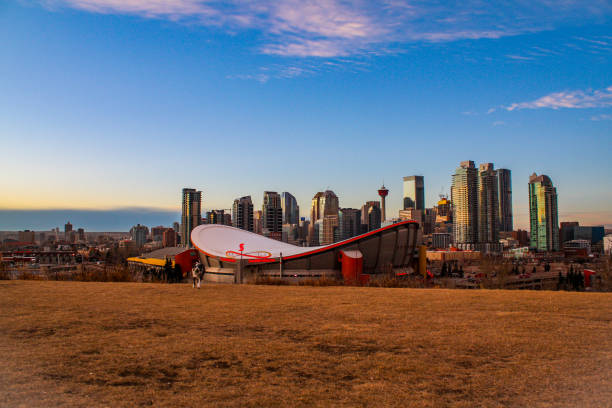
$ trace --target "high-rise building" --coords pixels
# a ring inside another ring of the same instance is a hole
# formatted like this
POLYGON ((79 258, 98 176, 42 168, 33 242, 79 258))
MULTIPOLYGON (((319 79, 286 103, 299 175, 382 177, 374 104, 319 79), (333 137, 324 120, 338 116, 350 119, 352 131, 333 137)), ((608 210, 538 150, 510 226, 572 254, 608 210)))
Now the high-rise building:
POLYGON ((72 232, 73 228, 72 224, 69 222, 68 221, 65 225, 64 232, 64 239, 67 241, 71 240, 70 239, 70 233, 72 232))
POLYGON ((324 193, 323 192, 320 192, 316 193, 312 200, 311 204, 310 219, 311 224, 312 224, 322 217, 320 215, 319 213, 320 209, 320 201, 324 193))
POLYGON ((77 232, 78 240, 84 242, 85 242, 86 238, 85 237, 85 232, 83 228, 78 228, 77 232))
POLYGON ((383 184, 381 188, 378 191, 378 193, 381 198, 381 218, 382 222, 386 222, 386 198, 388 194, 389 190, 383 184))
POLYGON ((506 169, 496 169, 498 197, 499 204, 498 211, 498 217, 499 231, 508 232, 513 231, 513 218, 512 195, 511 170, 506 169))
POLYGON ((219 210, 212 210, 207 212, 206 215, 206 223, 209 224, 217 224, 224 225, 225 223, 225 211, 221 209, 219 210))
POLYGON ((451 201, 445 195, 440 195, 440 199, 437 204, 436 211, 436 223, 447 223, 452 221, 452 210, 451 201))
POLYGON ((163 235, 167 228, 163 226, 157 226, 151 228, 151 240, 155 242, 160 241, 160 243, 163 239, 163 235))
POLYGON ((339 226, 339 234, 340 240, 344 240, 361 234, 361 211, 357 209, 347 208, 342 208, 339 212, 339 216, 338 220, 339 226))
POLYGON ((478 178, 478 243, 499 243, 498 216, 498 210, 499 208, 497 176, 492 163, 484 163, 479 165, 478 178))
POLYGON ((265 191, 263 199, 262 212, 263 219, 262 222, 263 234, 273 239, 282 240, 282 214, 281 197, 277 192, 269 191, 265 191))
POLYGON ((253 232, 254 230, 254 217, 252 200, 250 195, 249 195, 234 200, 232 210, 232 221, 234 227, 253 232))
POLYGON ((380 216, 380 201, 367 201, 361 208, 361 232, 364 233, 375 229, 380 228, 381 223, 380 216), (376 210, 369 211, 374 207, 376 207, 376 210))
POLYGON ((339 200, 335 193, 330 190, 326 190, 322 195, 319 200, 319 220, 327 216, 337 216, 339 211, 339 200))
POLYGON ((570 241, 575 239, 574 236, 574 227, 575 227, 579 226, 579 222, 561 222, 560 225, 560 247, 562 247, 565 242, 570 241))
POLYGON ((403 178, 404 193, 403 206, 404 209, 413 208, 419 210, 425 210, 424 183, 424 176, 408 176, 403 178))
POLYGON ((182 246, 188 247, 192 246, 190 237, 192 229, 201 224, 201 210, 202 192, 191 188, 184 188, 182 191, 182 213, 180 234, 181 236, 181 242, 182 246))
POLYGON ((452 205, 453 231, 453 242, 460 248, 464 247, 471 249, 471 245, 478 243, 478 171, 475 166, 473 161, 462 161, 452 177, 451 198, 452 205))
POLYGON ((320 225, 319 230, 319 245, 328 245, 333 243, 338 240, 338 233, 339 219, 338 215, 327 215, 316 222, 320 225))
POLYGON ((145 226, 138 224, 130 229, 130 235, 132 240, 136 245, 138 247, 142 247, 146 243, 147 237, 149 234, 149 229, 145 226))
POLYGON ((529 179, 530 230, 530 247, 540 251, 557 251, 560 249, 559 238, 559 230, 557 200, 557 194, 556 189, 553 185, 551 179, 545 175, 538 175, 534 172, 529 179))
POLYGON ((177 238, 177 234, 176 231, 172 228, 168 228, 164 230, 162 237, 162 246, 165 247, 172 247, 176 246, 177 241, 176 236, 177 238))
POLYGON ((253 232, 254 232, 258 234, 263 234, 263 214, 262 210, 254 210, 253 215, 253 232))
MULTIPOLYGON (((333 216, 338 217, 339 211, 339 202, 338 198, 334 192, 330 190, 316 193, 311 202, 310 221, 307 240, 308 246, 320 245, 320 237, 323 236, 323 222, 317 224, 317 221, 323 220, 326 216, 333 216)), ((328 220, 328 224, 332 222, 328 220)))
POLYGON ((287 192, 283 192, 281 195, 281 203, 283 214, 283 224, 299 224, 299 207, 297 201, 293 195, 287 192))

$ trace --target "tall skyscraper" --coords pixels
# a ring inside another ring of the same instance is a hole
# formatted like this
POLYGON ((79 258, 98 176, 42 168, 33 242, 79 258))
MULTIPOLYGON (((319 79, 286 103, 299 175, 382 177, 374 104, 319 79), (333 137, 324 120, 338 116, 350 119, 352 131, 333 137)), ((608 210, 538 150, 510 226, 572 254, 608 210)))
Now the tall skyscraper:
POLYGON ((380 228, 380 201, 367 201, 361 208, 361 227, 362 233, 370 231, 375 229, 380 228), (370 211, 372 207, 376 207, 378 209, 370 211), (378 214, 378 217, 375 215, 378 214))
POLYGON ((404 209, 413 208, 419 210, 425 210, 424 185, 424 176, 408 176, 403 178, 404 184, 404 192, 403 207, 404 209))
POLYGON ((192 246, 190 238, 190 234, 195 227, 201 224, 201 208, 202 192, 191 188, 184 188, 182 191, 182 212, 180 232, 182 246, 188 247, 192 246))
POLYGON ((494 169, 493 163, 485 163, 479 165, 478 178, 478 243, 498 243, 499 239, 498 218, 498 211, 499 207, 497 175, 494 169))
POLYGON ((378 191, 378 193, 381 198, 381 218, 382 222, 386 221, 386 198, 388 194, 389 190, 385 187, 383 182, 382 186, 378 191))
POLYGON ((253 232, 257 233, 258 234, 263 234, 263 214, 262 210, 254 210, 253 213, 253 232))
POLYGON ((262 211, 263 220, 262 225, 264 234, 270 238, 279 240, 282 240, 282 214, 281 197, 277 192, 265 191, 264 193, 262 211))
POLYGON ((254 230, 254 219, 253 206, 251 196, 243 196, 245 197, 238 198, 234 200, 232 210, 232 221, 234 227, 253 232, 254 230))
POLYGON ((559 242, 559 230, 557 200, 557 194, 556 189, 553 185, 551 179, 545 175, 538 175, 534 172, 529 179, 530 230, 530 247, 540 251, 558 251, 560 247, 559 242))
POLYGON ((297 201, 293 195, 287 192, 283 192, 281 195, 281 203, 283 214, 283 224, 299 224, 299 207, 297 201))
POLYGON ((369 207, 368 212, 368 230, 371 231, 376 229, 381 228, 382 214, 379 206, 374 205, 369 207))
POLYGON ((339 215, 326 215, 326 216, 316 222, 319 226, 319 245, 328 245, 333 243, 337 240, 339 236, 338 232, 339 220, 339 215))
POLYGON ((478 241, 478 171, 475 166, 473 161, 463 161, 457 169, 455 173, 452 177, 451 195, 453 224, 453 242, 460 248, 469 248, 478 241))
POLYGON ((317 193, 316 193, 311 202, 310 219, 311 224, 312 224, 322 217, 319 215, 320 205, 320 201, 323 195, 323 192, 319 192, 317 193))
POLYGON ((327 216, 337 216, 339 211, 339 200, 335 193, 330 190, 326 190, 322 195, 319 200, 319 220, 327 216))
POLYGON ((342 208, 339 212, 339 217, 338 221, 339 225, 339 238, 342 240, 348 239, 354 236, 361 234, 361 211, 357 209, 347 208, 342 208))
POLYGON ((499 204, 498 212, 499 226, 499 231, 509 232, 513 231, 513 218, 512 195, 511 170, 506 169, 496 169, 497 180, 497 184, 499 204))

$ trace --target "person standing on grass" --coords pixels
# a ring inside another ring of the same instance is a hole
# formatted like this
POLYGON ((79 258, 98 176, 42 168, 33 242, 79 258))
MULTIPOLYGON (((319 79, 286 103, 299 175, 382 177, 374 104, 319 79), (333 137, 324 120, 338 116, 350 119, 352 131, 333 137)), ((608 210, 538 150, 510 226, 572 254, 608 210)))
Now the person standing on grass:
POLYGON ((200 261, 197 261, 193 267, 191 272, 192 274, 193 284, 193 288, 195 288, 200 289, 201 285, 201 281, 203 273, 203 267, 200 261))

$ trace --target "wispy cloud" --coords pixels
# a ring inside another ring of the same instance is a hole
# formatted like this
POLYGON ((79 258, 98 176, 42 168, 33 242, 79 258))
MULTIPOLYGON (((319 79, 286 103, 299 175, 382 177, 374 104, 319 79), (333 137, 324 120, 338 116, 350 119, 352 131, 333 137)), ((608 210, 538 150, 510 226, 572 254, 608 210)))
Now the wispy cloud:
POLYGON ((612 114, 601 114, 597 115, 591 116, 590 120, 593 121, 605 121, 612 120, 612 114))
POLYGON ((559 109, 563 108, 570 109, 599 108, 612 106, 612 85, 602 90, 580 90, 556 92, 539 98, 535 100, 526 102, 514 103, 508 106, 502 107, 508 111, 526 109, 540 109, 544 108, 553 109, 559 109))
MULTIPOLYGON (((138 15, 144 18, 153 18, 198 24, 232 32, 243 30, 255 30, 259 37, 258 52, 288 57, 319 57, 324 58, 387 53, 389 44, 404 44, 418 42, 436 43, 463 40, 494 39, 550 29, 559 24, 612 14, 612 5, 606 0, 593 0, 587 8, 581 0, 565 0, 561 2, 545 0, 520 1, 516 2, 469 0, 450 5, 444 0, 414 0, 409 2, 397 0, 232 0, 225 1, 210 0, 37 0, 50 7, 65 6, 97 13, 138 15)), ((593 42, 593 46, 607 46, 593 42)), ((603 43, 605 39, 594 40, 603 43)), ((515 55, 519 60, 523 56, 515 55)))

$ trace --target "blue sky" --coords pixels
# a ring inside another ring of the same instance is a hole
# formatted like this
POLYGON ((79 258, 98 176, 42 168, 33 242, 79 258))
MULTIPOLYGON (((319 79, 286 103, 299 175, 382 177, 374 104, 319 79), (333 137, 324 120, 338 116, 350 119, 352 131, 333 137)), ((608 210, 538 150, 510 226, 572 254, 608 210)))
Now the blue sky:
POLYGON ((297 197, 304 216, 314 193, 329 187, 337 193, 342 207, 357 207, 374 198, 383 179, 389 189, 388 210, 395 215, 401 204, 403 175, 425 175, 427 206, 434 205, 440 192, 450 192, 451 175, 460 161, 490 162, 513 171, 515 225, 527 227, 527 180, 532 172, 548 174, 558 188, 560 219, 612 225, 612 163, 612 4, 608 1, 433 1, 314 1, 88 0, 10 0, 0 3, 0 184, 0 229, 8 229, 11 210, 71 209, 102 210, 135 207, 177 211, 182 186, 203 189, 205 208, 229 208, 233 199, 249 193, 260 206, 263 190, 290 191, 297 197))

